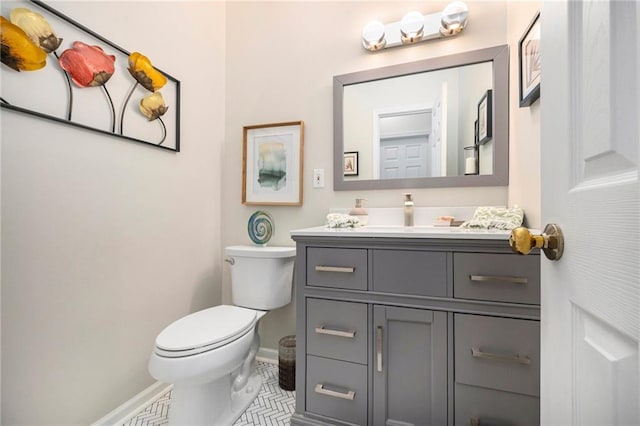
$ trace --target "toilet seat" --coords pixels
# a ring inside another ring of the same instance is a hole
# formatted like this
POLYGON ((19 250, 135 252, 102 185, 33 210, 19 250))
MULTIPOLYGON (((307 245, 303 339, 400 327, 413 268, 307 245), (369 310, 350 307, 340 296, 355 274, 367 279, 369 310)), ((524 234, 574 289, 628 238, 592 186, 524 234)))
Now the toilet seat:
POLYGON ((190 314, 174 322, 164 329, 157 337, 154 350, 156 354, 163 357, 174 358, 189 356, 209 351, 227 344, 252 331, 257 321, 257 312, 251 309, 227 305, 221 305, 190 314))

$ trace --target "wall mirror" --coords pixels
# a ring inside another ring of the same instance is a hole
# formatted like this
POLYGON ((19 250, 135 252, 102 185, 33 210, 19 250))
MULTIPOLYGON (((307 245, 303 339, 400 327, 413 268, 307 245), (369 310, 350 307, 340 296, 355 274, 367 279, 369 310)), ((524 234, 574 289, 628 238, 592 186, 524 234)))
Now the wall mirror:
POLYGON ((334 190, 354 190, 433 187, 508 186, 508 46, 504 45, 447 56, 341 75, 334 77, 334 190))

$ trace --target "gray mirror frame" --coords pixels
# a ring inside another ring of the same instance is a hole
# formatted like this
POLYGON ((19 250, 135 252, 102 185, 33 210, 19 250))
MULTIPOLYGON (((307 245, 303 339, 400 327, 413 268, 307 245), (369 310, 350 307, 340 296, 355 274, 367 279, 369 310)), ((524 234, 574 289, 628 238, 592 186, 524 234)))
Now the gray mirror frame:
POLYGON ((509 52, 508 44, 468 52, 369 70, 334 76, 333 81, 334 117, 334 190, 365 190, 411 188, 507 186, 509 179, 509 52), (493 61, 493 107, 494 173, 490 175, 473 175, 434 177, 371 180, 345 180, 343 174, 343 91, 345 86, 359 83, 464 65, 469 65, 489 61, 493 61))

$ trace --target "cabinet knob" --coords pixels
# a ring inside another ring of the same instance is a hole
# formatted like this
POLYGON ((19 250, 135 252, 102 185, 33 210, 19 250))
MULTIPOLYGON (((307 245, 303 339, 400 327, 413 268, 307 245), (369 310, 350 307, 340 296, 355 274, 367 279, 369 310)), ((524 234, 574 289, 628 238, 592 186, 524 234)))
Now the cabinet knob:
POLYGON ((564 238, 561 230, 559 226, 555 224, 548 224, 541 235, 534 235, 530 230, 525 227, 519 227, 512 230, 509 240, 509 243, 514 252, 525 255, 531 252, 532 248, 540 248, 548 259, 553 260, 559 260, 562 256, 564 248, 564 238))

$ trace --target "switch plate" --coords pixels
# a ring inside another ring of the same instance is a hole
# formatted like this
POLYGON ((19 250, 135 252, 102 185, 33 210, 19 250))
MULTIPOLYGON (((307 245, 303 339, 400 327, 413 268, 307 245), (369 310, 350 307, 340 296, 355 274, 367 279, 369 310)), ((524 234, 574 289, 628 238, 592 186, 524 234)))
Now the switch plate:
POLYGON ((313 187, 316 188, 324 188, 325 184, 324 173, 324 169, 314 169, 313 174, 313 187))

